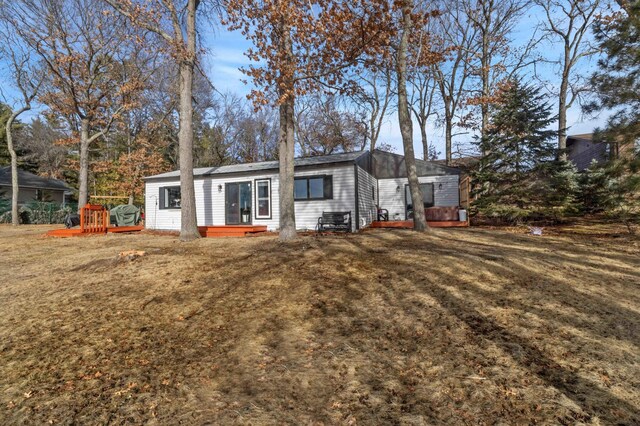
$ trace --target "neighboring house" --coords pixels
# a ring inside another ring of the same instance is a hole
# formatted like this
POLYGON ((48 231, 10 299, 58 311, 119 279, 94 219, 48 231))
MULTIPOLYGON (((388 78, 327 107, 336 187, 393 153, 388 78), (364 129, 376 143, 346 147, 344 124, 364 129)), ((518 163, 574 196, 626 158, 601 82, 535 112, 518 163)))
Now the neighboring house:
MULTIPOLYGON (((18 169, 18 181, 19 187, 18 202, 20 205, 33 201, 39 201, 54 202, 60 204, 65 204, 65 194, 72 190, 63 182, 59 180, 41 177, 32 173, 18 169)), ((0 167, 0 197, 6 198, 12 200, 12 190, 11 169, 9 165, 5 167, 0 167)))
POLYGON ((629 144, 598 142, 593 140, 593 134, 581 134, 567 136, 567 158, 575 164, 578 171, 582 171, 588 167, 594 159, 599 164, 603 164, 610 160, 618 158, 625 158, 634 154, 635 150, 639 148, 637 144, 629 144))
MULTIPOLYGON (((389 220, 406 220, 411 202, 408 193, 408 183, 403 156, 376 150, 372 153, 368 151, 354 152, 295 159, 295 207, 296 227, 301 230, 314 230, 323 211, 351 211, 354 231, 367 226, 377 219, 377 206, 389 210, 389 220)), ((199 226, 250 224, 267 226, 269 230, 279 229, 279 161, 270 161, 194 169, 197 221, 199 226)), ((145 226, 151 229, 180 230, 180 201, 179 170, 145 178, 145 226)), ((458 206, 460 201, 459 192, 459 178, 460 172, 456 169, 416 159, 419 179, 425 200, 425 206, 458 206)))
POLYGON ((594 142, 592 138, 592 134, 567 135, 567 158, 574 163, 578 171, 581 171, 589 167, 589 166, 594 159, 600 164, 602 164, 609 160, 609 147, 607 144, 594 142))

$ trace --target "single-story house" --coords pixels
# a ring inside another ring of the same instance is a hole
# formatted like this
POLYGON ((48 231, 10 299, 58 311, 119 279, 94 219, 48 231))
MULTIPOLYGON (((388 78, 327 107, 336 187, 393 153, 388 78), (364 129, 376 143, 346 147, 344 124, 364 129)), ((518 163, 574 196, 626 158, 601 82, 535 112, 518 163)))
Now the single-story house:
MULTIPOLYGON (((18 169, 18 182, 19 186, 18 203, 21 205, 33 201, 39 201, 54 202, 62 205, 65 204, 65 193, 69 193, 72 190, 64 182, 56 179, 45 178, 23 170, 18 169)), ((5 167, 0 167, 0 197, 12 200, 12 190, 11 167, 7 166, 5 167)))
MULTIPOLYGON (((314 230, 322 213, 330 211, 350 211, 352 215, 352 227, 354 231, 367 226, 377 219, 378 207, 388 210, 390 220, 405 220, 410 217, 411 201, 409 193, 404 156, 377 150, 344 153, 295 159, 294 171, 295 175, 294 191, 296 227, 301 230, 314 230)), ((277 230, 279 226, 279 161, 262 162, 194 169, 197 222, 199 226, 230 225, 266 225, 268 230, 277 230)), ((179 170, 145 178, 145 226, 150 229, 165 230, 180 230, 180 201, 179 170)), ((460 203, 459 184, 461 171, 443 165, 421 160, 416 160, 419 179, 426 207, 438 206, 457 207, 460 203)))

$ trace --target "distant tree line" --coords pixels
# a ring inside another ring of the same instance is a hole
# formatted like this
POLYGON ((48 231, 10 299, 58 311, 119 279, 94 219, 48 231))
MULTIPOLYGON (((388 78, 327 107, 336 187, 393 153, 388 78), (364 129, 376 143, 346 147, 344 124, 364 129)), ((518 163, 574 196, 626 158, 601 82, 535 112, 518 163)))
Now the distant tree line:
POLYGON ((610 152, 609 160, 603 164, 595 161, 582 173, 577 173, 574 165, 567 160, 562 149, 552 143, 559 133, 548 128, 558 118, 551 113, 551 106, 539 89, 514 79, 501 86, 496 107, 491 112, 486 134, 477 141, 479 151, 485 153, 473 173, 475 180, 476 212, 482 216, 512 223, 523 221, 555 221, 582 214, 603 214, 623 221, 632 232, 640 221, 640 2, 634 2, 612 15, 602 15, 595 20, 594 29, 598 46, 605 54, 598 62, 598 68, 589 79, 594 89, 594 97, 584 107, 586 113, 614 110, 605 127, 594 131, 594 142, 608 145, 610 152))
MULTIPOLYGON (((435 126, 445 134, 444 160, 450 165, 456 155, 474 152, 482 158, 476 172, 479 213, 492 214, 502 211, 514 218, 534 217, 544 210, 563 216, 585 198, 573 192, 577 176, 565 159, 568 108, 581 102, 589 113, 626 106, 599 134, 604 141, 637 140, 637 123, 633 124, 634 105, 629 97, 637 87, 624 74, 637 48, 637 1, 614 6, 603 0, 463 0, 458 2, 405 0, 326 0, 18 0, 0 3, 0 31, 3 69, 16 95, 0 109, 0 119, 5 126, 0 152, 0 164, 21 165, 42 175, 63 178, 75 187, 80 205, 93 194, 127 196, 130 202, 141 202, 144 176, 176 168, 181 170, 182 240, 198 238, 192 168, 280 159, 281 238, 295 238, 295 213, 293 207, 293 156, 391 147, 379 137, 391 114, 396 112, 407 162, 412 203, 421 205, 414 160, 414 124, 425 159, 438 157, 431 135, 435 126), (206 48, 198 30, 215 24, 241 31, 253 45, 245 54, 253 62, 242 70, 254 84, 248 99, 215 90, 201 65, 206 48), (524 41, 515 43, 515 30, 530 10, 538 11, 538 22, 524 41), (593 56, 602 57, 599 71, 589 80, 579 65, 593 56), (558 69, 557 81, 544 80, 538 73, 538 67, 551 63, 558 69), (44 113, 32 120, 22 120, 21 115, 37 106, 44 113), (547 46, 560 46, 560 59, 544 57, 547 46), (516 111, 531 122, 524 128, 508 114, 516 111), (460 137, 470 138, 476 134, 477 143, 459 144, 460 137)), ((629 192, 631 163, 612 168, 611 177, 629 192)), ((414 221, 417 230, 427 229, 425 220, 419 213, 414 221)))

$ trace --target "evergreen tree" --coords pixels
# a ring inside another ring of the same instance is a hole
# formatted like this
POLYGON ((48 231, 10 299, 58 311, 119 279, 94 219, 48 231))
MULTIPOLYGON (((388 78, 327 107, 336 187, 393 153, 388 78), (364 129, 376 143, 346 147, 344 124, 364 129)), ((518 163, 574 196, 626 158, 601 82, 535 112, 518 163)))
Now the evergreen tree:
POLYGON ((545 193, 546 205, 546 215, 551 216, 557 220, 567 216, 574 216, 578 214, 582 211, 581 203, 579 198, 580 188, 579 180, 580 176, 574 163, 565 159, 560 158, 550 164, 548 179, 548 188, 545 193))
POLYGON ((607 168, 607 172, 612 182, 611 204, 606 212, 608 216, 610 216, 622 221, 627 227, 631 233, 635 233, 635 229, 640 222, 640 156, 637 152, 634 157, 625 157, 611 162, 607 168))
POLYGON ((603 16, 594 23, 594 31, 596 39, 606 56, 598 62, 599 70, 592 75, 591 82, 597 95, 597 100, 587 105, 584 110, 591 113, 607 110, 613 111, 604 128, 596 131, 596 139, 609 144, 612 150, 612 161, 604 168, 590 167, 583 178, 582 187, 582 195, 587 212, 603 212, 621 219, 632 231, 634 224, 640 222, 640 13, 640 1, 636 0, 622 3, 622 10, 610 16, 603 16))
POLYGON ((621 145, 631 145, 640 139, 640 1, 636 0, 626 3, 625 9, 610 16, 604 16, 597 20, 594 26, 595 37, 605 56, 598 61, 599 70, 594 73, 591 78, 591 83, 597 95, 597 100, 585 106, 585 112, 593 113, 605 110, 615 111, 608 120, 605 128, 595 132, 599 139, 611 144, 614 150, 621 145))
POLYGON ((551 208, 563 211, 575 204, 575 193, 577 189, 575 168, 567 163, 557 159, 557 152, 555 142, 557 131, 549 130, 555 118, 551 113, 552 107, 545 99, 539 88, 524 84, 519 80, 512 80, 502 84, 498 105, 491 115, 489 128, 485 136, 478 141, 479 151, 486 152, 473 176, 478 184, 476 207, 479 213, 489 216, 502 218, 512 222, 548 215, 551 208))
POLYGON ((584 213, 589 214, 594 214, 603 213, 614 208, 617 204, 616 195, 616 189, 617 183, 613 177, 609 169, 601 165, 594 159, 588 168, 580 175, 579 182, 579 200, 584 213))

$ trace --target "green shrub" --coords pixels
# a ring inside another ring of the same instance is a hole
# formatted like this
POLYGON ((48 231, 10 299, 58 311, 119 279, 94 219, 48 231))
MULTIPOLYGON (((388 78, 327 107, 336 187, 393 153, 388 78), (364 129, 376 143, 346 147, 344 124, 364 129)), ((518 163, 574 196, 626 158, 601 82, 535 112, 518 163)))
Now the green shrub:
MULTIPOLYGON (((66 216, 74 211, 71 206, 67 206, 63 207, 59 204, 50 202, 37 202, 35 201, 19 207, 20 221, 23 224, 63 224, 66 216)), ((3 204, 0 203, 0 223, 11 223, 11 218, 10 203, 7 204, 6 210, 2 210, 3 204)))

